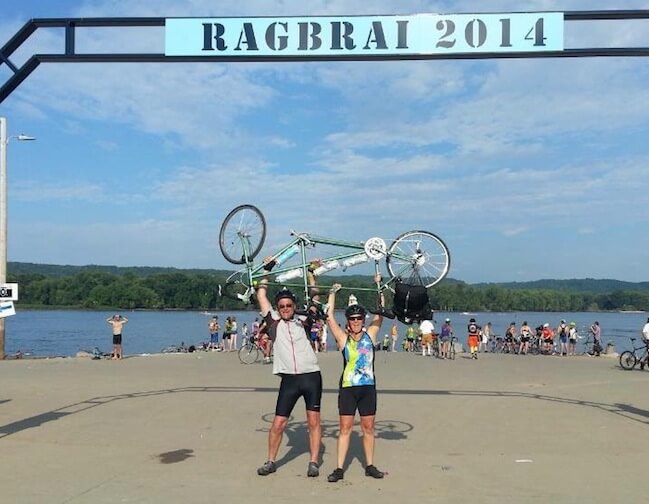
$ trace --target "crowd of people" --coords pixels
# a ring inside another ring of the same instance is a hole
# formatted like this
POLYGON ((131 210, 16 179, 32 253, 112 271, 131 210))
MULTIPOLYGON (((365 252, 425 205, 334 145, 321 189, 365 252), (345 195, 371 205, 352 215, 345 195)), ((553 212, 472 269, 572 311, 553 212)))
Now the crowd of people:
MULTIPOLYGON (((532 327, 525 321, 519 326, 513 321, 505 328, 503 337, 495 333, 491 321, 482 326, 474 318, 470 318, 465 330, 457 336, 450 319, 446 318, 439 331, 436 331, 431 312, 431 318, 409 326, 406 330, 402 344, 403 351, 417 353, 426 356, 435 356, 441 358, 448 358, 450 345, 456 341, 466 344, 466 348, 472 359, 477 359, 479 353, 507 353, 523 355, 530 353, 566 356, 578 355, 577 345, 584 337, 579 331, 576 322, 569 323, 562 319, 556 328, 547 323, 532 327)), ((601 326, 596 320, 588 327, 587 346, 586 352, 599 357, 603 351, 601 326)), ((396 342, 398 335, 395 322, 393 326, 391 351, 396 351, 396 342)), ((382 350, 388 350, 386 334, 382 350)), ((648 335, 645 339, 649 340, 649 330, 648 335)))
MULTIPOLYGON (((388 333, 375 343, 375 350, 392 352, 403 351, 444 359, 449 358, 451 345, 460 345, 461 349, 470 353, 472 359, 477 359, 479 353, 504 353, 524 355, 529 353, 564 356, 573 356, 585 353, 599 357, 603 351, 600 321, 595 321, 587 328, 579 329, 576 323, 561 319, 556 327, 544 323, 534 327, 524 320, 520 326, 513 321, 505 328, 502 336, 495 332, 491 321, 482 326, 471 317, 465 331, 456 332, 450 318, 446 318, 437 331, 432 311, 430 318, 407 326, 401 344, 398 323, 394 320, 388 333), (581 343, 585 346, 579 351, 577 346, 581 343)), ((264 355, 264 362, 271 363, 272 344, 266 331, 266 322, 256 317, 249 327, 245 321, 240 327, 235 316, 227 316, 222 327, 218 315, 213 315, 208 323, 209 340, 195 346, 185 347, 184 343, 179 347, 179 351, 205 350, 219 352, 232 352, 249 342, 258 344, 264 355)), ((308 339, 314 353, 327 352, 329 332, 327 324, 322 319, 316 319, 310 327, 308 339)), ((118 360, 122 358, 122 332, 129 319, 116 313, 105 320, 112 328, 113 336, 111 358, 118 360)), ((649 343, 649 318, 641 331, 643 339, 649 343)), ((349 304, 355 304, 351 298, 349 304)))

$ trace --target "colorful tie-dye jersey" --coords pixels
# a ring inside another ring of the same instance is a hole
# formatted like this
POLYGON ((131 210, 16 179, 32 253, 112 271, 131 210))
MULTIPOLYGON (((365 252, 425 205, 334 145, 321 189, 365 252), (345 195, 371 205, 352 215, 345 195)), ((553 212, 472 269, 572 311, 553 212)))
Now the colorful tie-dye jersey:
POLYGON ((357 343, 352 337, 348 337, 345 346, 342 351, 344 359, 344 363, 343 372, 341 378, 340 386, 344 388, 349 387, 375 384, 374 373, 374 347, 370 337, 365 331, 360 339, 357 343))

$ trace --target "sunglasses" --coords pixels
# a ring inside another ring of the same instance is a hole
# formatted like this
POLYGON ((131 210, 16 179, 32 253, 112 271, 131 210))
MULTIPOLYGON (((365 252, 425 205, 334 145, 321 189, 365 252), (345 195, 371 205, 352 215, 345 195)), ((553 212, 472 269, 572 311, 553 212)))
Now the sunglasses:
POLYGON ((364 317, 360 316, 353 316, 348 318, 348 321, 363 321, 364 319, 364 317))
POLYGON ((290 304, 278 304, 278 309, 291 308, 293 308, 293 304, 289 303, 290 304))

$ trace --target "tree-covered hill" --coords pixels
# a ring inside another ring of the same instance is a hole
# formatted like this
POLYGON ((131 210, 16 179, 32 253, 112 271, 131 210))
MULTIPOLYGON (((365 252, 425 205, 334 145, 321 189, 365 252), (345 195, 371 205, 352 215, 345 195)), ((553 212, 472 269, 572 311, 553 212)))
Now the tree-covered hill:
POLYGON ((585 279, 567 279, 563 280, 553 279, 543 279, 534 281, 522 282, 509 282, 485 284, 473 284, 476 286, 492 286, 494 285, 510 289, 545 289, 577 292, 600 293, 605 293, 620 290, 645 290, 649 289, 649 282, 630 282, 611 279, 597 279, 587 278, 585 279))
MULTIPOLYGON (((245 308, 239 301, 220 296, 221 287, 231 272, 223 270, 101 266, 63 266, 11 262, 8 266, 8 281, 19 283, 19 305, 35 307, 67 307, 97 309, 115 308, 132 309, 191 309, 195 310, 240 309, 245 308)), ((433 309, 455 311, 556 311, 649 310, 649 282, 634 283, 611 280, 582 279, 566 280, 540 280, 536 282, 470 285, 456 280, 447 279, 428 290, 433 309)), ((376 293, 359 290, 373 284, 370 276, 352 275, 335 277, 326 275, 326 285, 339 281, 349 289, 360 288, 356 293, 360 303, 368 307, 376 306, 376 293)), ((388 294, 387 304, 392 303, 388 294)))
POLYGON ((225 275, 231 273, 224 270, 200 269, 182 269, 167 267, 144 267, 140 266, 132 267, 124 267, 100 265, 86 265, 82 266, 68 265, 43 264, 24 262, 8 262, 8 273, 17 275, 24 274, 38 274, 50 277, 55 277, 72 276, 82 272, 105 273, 116 275, 133 274, 137 276, 146 276, 163 273, 204 274, 218 274, 225 275))

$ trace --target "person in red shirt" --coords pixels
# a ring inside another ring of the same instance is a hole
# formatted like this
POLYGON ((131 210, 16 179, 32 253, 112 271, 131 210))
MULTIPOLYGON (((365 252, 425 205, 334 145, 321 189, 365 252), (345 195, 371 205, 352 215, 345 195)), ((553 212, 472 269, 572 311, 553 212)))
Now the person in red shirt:
POLYGON ((548 323, 544 323, 542 331, 542 337, 543 353, 552 353, 553 347, 554 332, 548 323))

